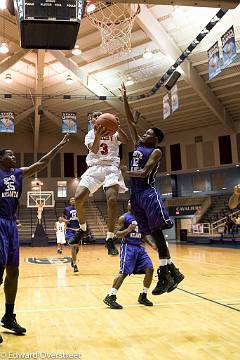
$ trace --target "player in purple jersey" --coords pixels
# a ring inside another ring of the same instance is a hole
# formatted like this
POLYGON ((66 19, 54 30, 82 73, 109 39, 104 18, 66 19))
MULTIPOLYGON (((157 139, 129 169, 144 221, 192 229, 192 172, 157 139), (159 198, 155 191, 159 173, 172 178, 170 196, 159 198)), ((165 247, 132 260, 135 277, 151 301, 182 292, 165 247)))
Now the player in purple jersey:
POLYGON ((20 198, 22 190, 22 178, 31 176, 45 168, 48 164, 65 144, 69 141, 69 136, 68 134, 64 136, 61 142, 54 147, 51 151, 35 163, 28 167, 16 168, 16 159, 13 151, 7 148, 3 149, 0 149, 0 285, 3 281, 4 270, 6 273, 4 284, 4 288, 6 307, 5 314, 1 320, 2 326, 19 334, 25 333, 26 329, 19 325, 16 320, 16 316, 14 313, 14 307, 18 284, 19 268, 19 244, 16 220, 16 212, 18 204, 18 199, 20 198))
MULTIPOLYGON (((116 233, 116 237, 122 237, 122 240, 120 254, 120 271, 116 278, 115 278, 110 292, 103 301, 112 309, 122 309, 122 306, 116 302, 116 296, 117 292, 127 275, 136 274, 141 274, 146 273, 143 282, 143 289, 138 298, 138 302, 146 306, 153 306, 152 302, 148 300, 147 295, 148 290, 151 284, 154 270, 152 262, 143 246, 143 235, 138 229, 138 225, 134 216, 131 210, 131 204, 129 200, 128 205, 128 211, 119 218, 118 225, 118 230, 116 233)), ((155 245, 150 240, 145 238, 144 240, 150 244, 155 249, 155 245)))
POLYGON ((157 295, 174 290, 180 282, 184 279, 184 275, 176 268, 171 259, 167 243, 163 234, 162 230, 171 228, 173 224, 166 209, 164 208, 160 193, 154 186, 155 178, 162 155, 161 149, 157 145, 163 140, 164 135, 160 129, 154 127, 147 130, 145 134, 141 137, 138 135, 133 116, 128 103, 125 85, 122 83, 122 92, 125 110, 130 131, 135 147, 131 163, 131 170, 127 172, 131 179, 131 201, 132 209, 140 228, 140 230, 143 234, 152 236, 157 246, 160 262, 160 266, 157 271, 158 275, 158 281, 156 286, 152 293, 157 295))
MULTIPOLYGON (((75 205, 75 197, 71 197, 69 200, 69 206, 64 208, 64 220, 66 224, 66 232, 65 237, 67 241, 69 241, 74 238, 75 233, 80 229, 80 226, 77 215, 77 211, 75 205)), ((79 272, 77 265, 77 255, 79 251, 79 244, 75 244, 77 245, 71 246, 71 257, 72 255, 71 266, 73 267, 73 271, 75 272, 79 272)))

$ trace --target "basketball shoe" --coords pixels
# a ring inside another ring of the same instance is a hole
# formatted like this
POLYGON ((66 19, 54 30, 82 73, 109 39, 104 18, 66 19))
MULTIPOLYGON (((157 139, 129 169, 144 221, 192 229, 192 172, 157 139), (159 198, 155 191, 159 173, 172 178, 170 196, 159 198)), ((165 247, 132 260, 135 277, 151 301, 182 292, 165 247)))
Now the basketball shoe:
POLYGON ((158 295, 162 294, 166 292, 171 288, 174 287, 171 291, 177 286, 174 282, 173 278, 172 278, 170 273, 166 272, 160 272, 160 267, 157 271, 158 277, 158 281, 156 287, 152 290, 152 294, 154 295, 158 295))
POLYGON ((73 271, 75 272, 79 272, 79 270, 76 264, 73 266, 73 271))
POLYGON ((138 298, 138 302, 141 304, 145 305, 146 306, 153 306, 153 303, 148 299, 147 298, 147 294, 145 293, 140 293, 138 298))
POLYGON ((107 295, 103 301, 106 305, 107 305, 112 309, 122 309, 123 307, 119 304, 116 302, 116 295, 107 295))
POLYGON ((184 275, 180 272, 178 268, 177 269, 173 263, 167 265, 168 267, 168 269, 174 281, 174 285, 167 290, 167 292, 170 292, 174 290, 181 281, 183 281, 184 277, 184 275))
POLYGON ((18 334, 22 334, 26 332, 26 329, 19 325, 16 320, 16 314, 12 314, 7 316, 6 314, 2 317, 1 322, 3 327, 13 331, 18 334))
POLYGON ((106 239, 105 246, 106 247, 108 251, 108 255, 115 256, 119 254, 118 250, 115 245, 114 242, 113 238, 108 238, 110 239, 106 239))

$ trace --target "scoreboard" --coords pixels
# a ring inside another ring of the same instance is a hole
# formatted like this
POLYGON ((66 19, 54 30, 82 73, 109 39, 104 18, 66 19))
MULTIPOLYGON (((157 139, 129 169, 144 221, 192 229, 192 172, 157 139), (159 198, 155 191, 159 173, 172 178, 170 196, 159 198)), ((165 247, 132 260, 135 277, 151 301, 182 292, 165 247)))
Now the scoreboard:
POLYGON ((56 20, 75 21, 78 19, 77 8, 77 2, 74 0, 29 0, 25 2, 25 14, 24 18, 27 19, 52 20, 56 20))
POLYGON ((15 0, 15 13, 17 14, 21 38, 21 45, 23 48, 66 49, 72 49, 75 44, 82 16, 83 16, 85 5, 83 0, 15 0))

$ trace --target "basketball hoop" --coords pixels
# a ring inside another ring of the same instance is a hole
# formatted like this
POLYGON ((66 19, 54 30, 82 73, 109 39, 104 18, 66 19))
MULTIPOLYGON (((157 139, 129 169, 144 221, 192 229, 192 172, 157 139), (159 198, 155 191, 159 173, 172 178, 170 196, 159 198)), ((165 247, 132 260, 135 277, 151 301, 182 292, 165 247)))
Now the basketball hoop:
POLYGON ((131 48, 131 33, 134 23, 135 18, 140 12, 140 4, 134 4, 107 2, 94 2, 95 9, 92 12, 91 8, 93 4, 89 1, 86 6, 86 15, 90 21, 96 28, 100 30, 102 39, 102 46, 105 53, 111 54, 129 52, 131 48))

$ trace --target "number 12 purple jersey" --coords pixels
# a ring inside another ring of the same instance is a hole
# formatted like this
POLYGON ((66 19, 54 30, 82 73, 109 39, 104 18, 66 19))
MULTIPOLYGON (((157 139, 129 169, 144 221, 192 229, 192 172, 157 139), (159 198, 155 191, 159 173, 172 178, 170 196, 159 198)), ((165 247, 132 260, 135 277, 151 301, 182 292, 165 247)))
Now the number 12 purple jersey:
MULTIPOLYGON (((144 168, 151 154, 155 149, 154 147, 145 147, 141 142, 136 146, 131 162, 131 171, 136 171, 144 168)), ((156 164, 156 165, 149 175, 145 178, 135 177, 131 177, 131 192, 133 193, 137 192, 141 192, 142 190, 150 188, 154 185, 155 181, 155 177, 158 169, 159 163, 156 164)))
MULTIPOLYGON (((136 218, 136 220, 139 226, 140 232, 146 235, 152 234, 155 230, 171 228, 173 224, 166 209, 164 208, 160 192, 154 187, 155 179, 159 164, 158 162, 148 176, 144 178, 131 176, 131 205, 132 211, 136 218)), ((151 155, 155 148, 145 146, 140 142, 135 149, 131 163, 131 171, 136 171, 144 168, 151 155)))

